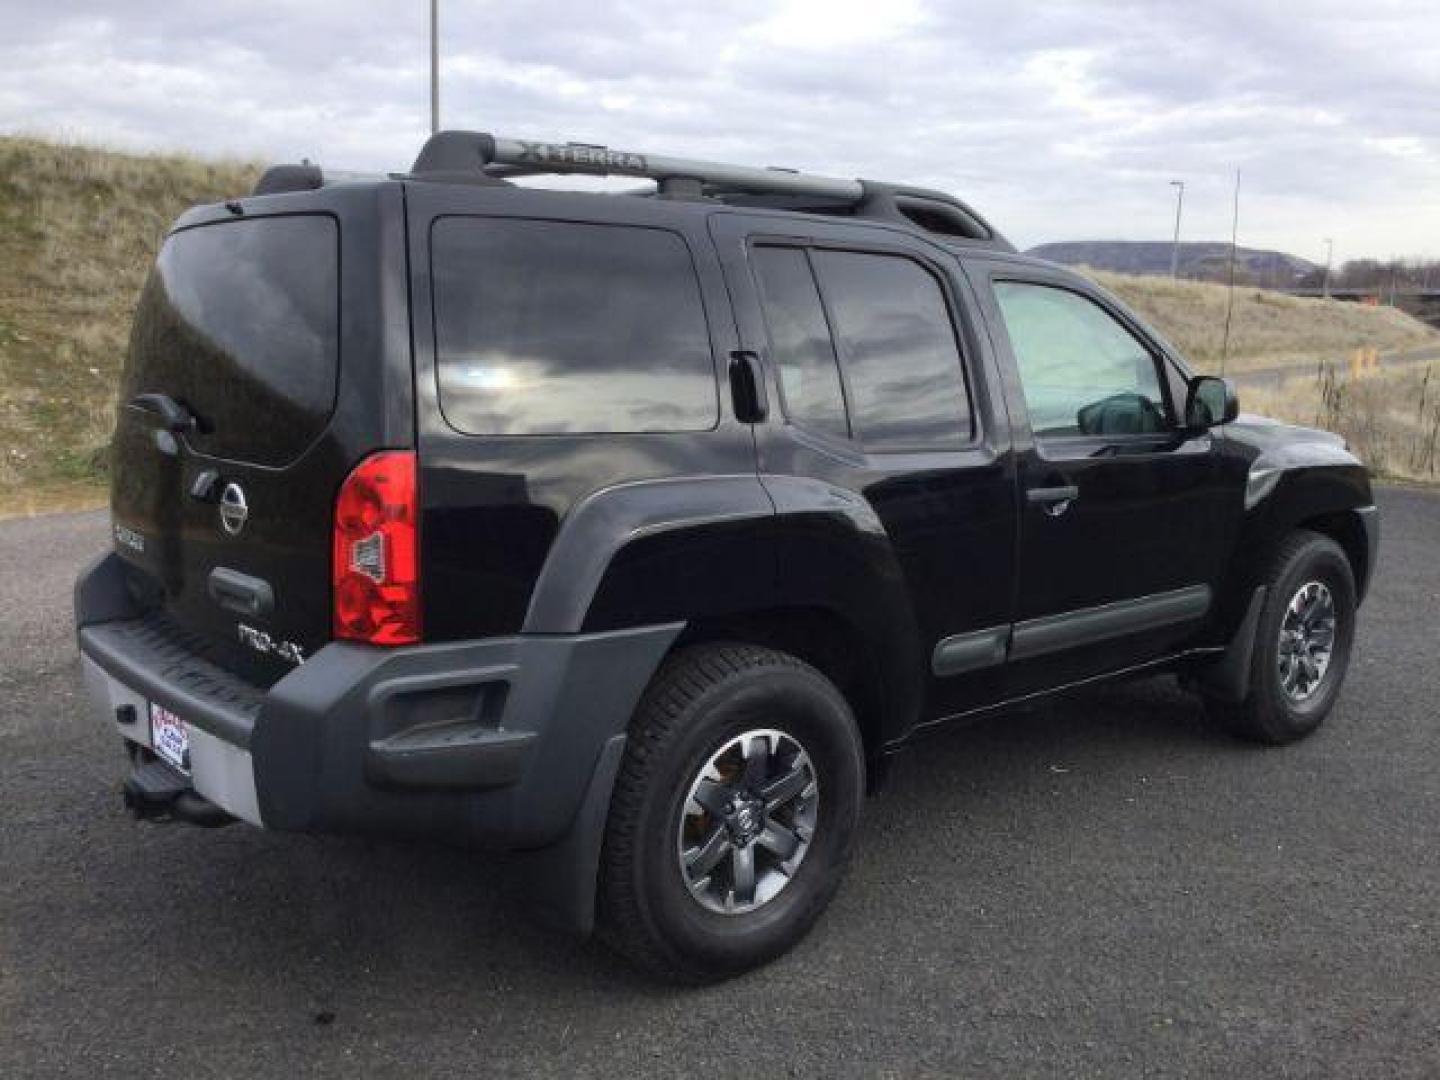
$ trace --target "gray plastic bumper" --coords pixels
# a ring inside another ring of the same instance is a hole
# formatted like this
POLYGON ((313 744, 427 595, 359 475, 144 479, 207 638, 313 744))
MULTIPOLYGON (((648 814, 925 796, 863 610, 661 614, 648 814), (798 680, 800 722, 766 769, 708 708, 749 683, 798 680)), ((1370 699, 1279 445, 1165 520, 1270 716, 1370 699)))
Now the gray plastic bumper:
POLYGON ((541 848, 562 841, 579 815, 603 758, 615 756, 638 698, 682 627, 676 624, 595 634, 535 635, 389 649, 345 643, 328 644, 268 689, 251 686, 167 638, 156 619, 128 611, 108 579, 119 572, 109 556, 89 569, 76 586, 76 622, 88 683, 113 723, 120 703, 136 707, 142 721, 120 734, 144 744, 144 704, 154 700, 184 718, 229 785, 223 792, 197 790, 238 815, 273 829, 437 837, 511 849, 541 848))

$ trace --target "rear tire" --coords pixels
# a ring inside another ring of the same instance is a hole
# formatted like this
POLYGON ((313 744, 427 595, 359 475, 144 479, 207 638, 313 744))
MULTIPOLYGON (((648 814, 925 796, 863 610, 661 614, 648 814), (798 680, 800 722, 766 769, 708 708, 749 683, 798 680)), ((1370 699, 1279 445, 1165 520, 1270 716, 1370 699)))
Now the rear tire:
POLYGON ((1270 745, 1284 745, 1313 733, 1329 714, 1341 690, 1351 654, 1357 607, 1353 570, 1343 550, 1329 537, 1304 529, 1285 538, 1272 557, 1262 582, 1268 589, 1257 625, 1247 696, 1239 705, 1207 698, 1207 713, 1237 737, 1270 745))
POLYGON ((630 724, 627 746, 612 798, 600 868, 598 922, 602 939, 634 963, 667 981, 697 983, 721 979, 769 962, 800 940, 824 910, 840 884, 850 856, 864 790, 864 756, 857 726, 846 699, 822 674, 790 655, 745 644, 708 644, 682 650, 666 661, 645 693, 630 724))

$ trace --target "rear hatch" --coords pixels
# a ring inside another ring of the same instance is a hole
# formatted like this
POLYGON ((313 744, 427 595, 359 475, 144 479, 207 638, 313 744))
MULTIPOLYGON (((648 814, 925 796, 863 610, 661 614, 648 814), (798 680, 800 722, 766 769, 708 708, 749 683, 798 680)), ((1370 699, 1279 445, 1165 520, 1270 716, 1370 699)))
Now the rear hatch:
POLYGON ((384 272, 386 204, 393 204, 395 235, 404 237, 397 186, 368 184, 339 194, 327 191, 256 199, 188 214, 165 241, 136 311, 112 451, 112 507, 116 549, 132 568, 132 580, 188 639, 208 645, 214 659, 247 674, 275 677, 329 640, 331 623, 330 559, 335 493, 353 465, 376 447, 412 446, 409 357, 403 336, 385 332, 384 320, 404 317, 403 270, 384 272), (386 282, 401 282, 398 298, 386 282))

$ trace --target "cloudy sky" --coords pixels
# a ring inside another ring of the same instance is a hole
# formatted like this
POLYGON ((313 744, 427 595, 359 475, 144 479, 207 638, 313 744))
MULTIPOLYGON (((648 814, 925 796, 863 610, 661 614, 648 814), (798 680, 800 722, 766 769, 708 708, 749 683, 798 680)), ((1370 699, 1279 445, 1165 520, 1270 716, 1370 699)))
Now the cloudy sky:
MULTIPOLYGON (((1226 239, 1234 169, 1242 170, 1241 241, 1323 260, 1323 237, 1335 239, 1336 257, 1440 254, 1440 32, 1436 0, 1190 0, 1180 3, 888 0, 766 0, 696 4, 442 0, 442 124, 523 137, 600 142, 620 148, 927 184, 964 196, 1021 246, 1065 238, 1165 239, 1173 226, 1173 178, 1187 181, 1184 233, 1190 239, 1226 239)), ((128 148, 169 149, 366 169, 403 169, 412 160, 428 126, 427 0, 165 0, 0 0, 0 132, 37 133, 128 148)))

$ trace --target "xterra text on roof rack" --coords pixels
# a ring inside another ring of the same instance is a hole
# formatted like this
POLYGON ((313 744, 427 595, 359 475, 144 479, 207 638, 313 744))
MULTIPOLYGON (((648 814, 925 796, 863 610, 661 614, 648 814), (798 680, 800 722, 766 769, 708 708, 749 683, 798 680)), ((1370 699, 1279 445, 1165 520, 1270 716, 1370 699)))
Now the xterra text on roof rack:
POLYGON ((409 175, 332 183, 314 166, 272 168, 252 196, 187 212, 168 236, 138 308, 113 447, 114 548, 79 578, 75 612, 86 680, 130 755, 126 799, 138 815, 286 830, 415 835, 512 849, 552 916, 668 977, 701 981, 761 964, 794 943, 824 910, 846 867, 863 801, 893 755, 929 729, 1091 680, 1167 669, 1181 673, 1225 726, 1250 739, 1279 744, 1313 732, 1338 698, 1375 552, 1377 521, 1365 470, 1336 437, 1238 415, 1229 383, 1192 374, 1176 352, 1094 282, 1017 254, 976 212, 950 196, 906 187, 447 131, 430 140, 409 175), (623 173, 657 182, 623 195, 526 189, 515 178, 543 172, 623 173))

